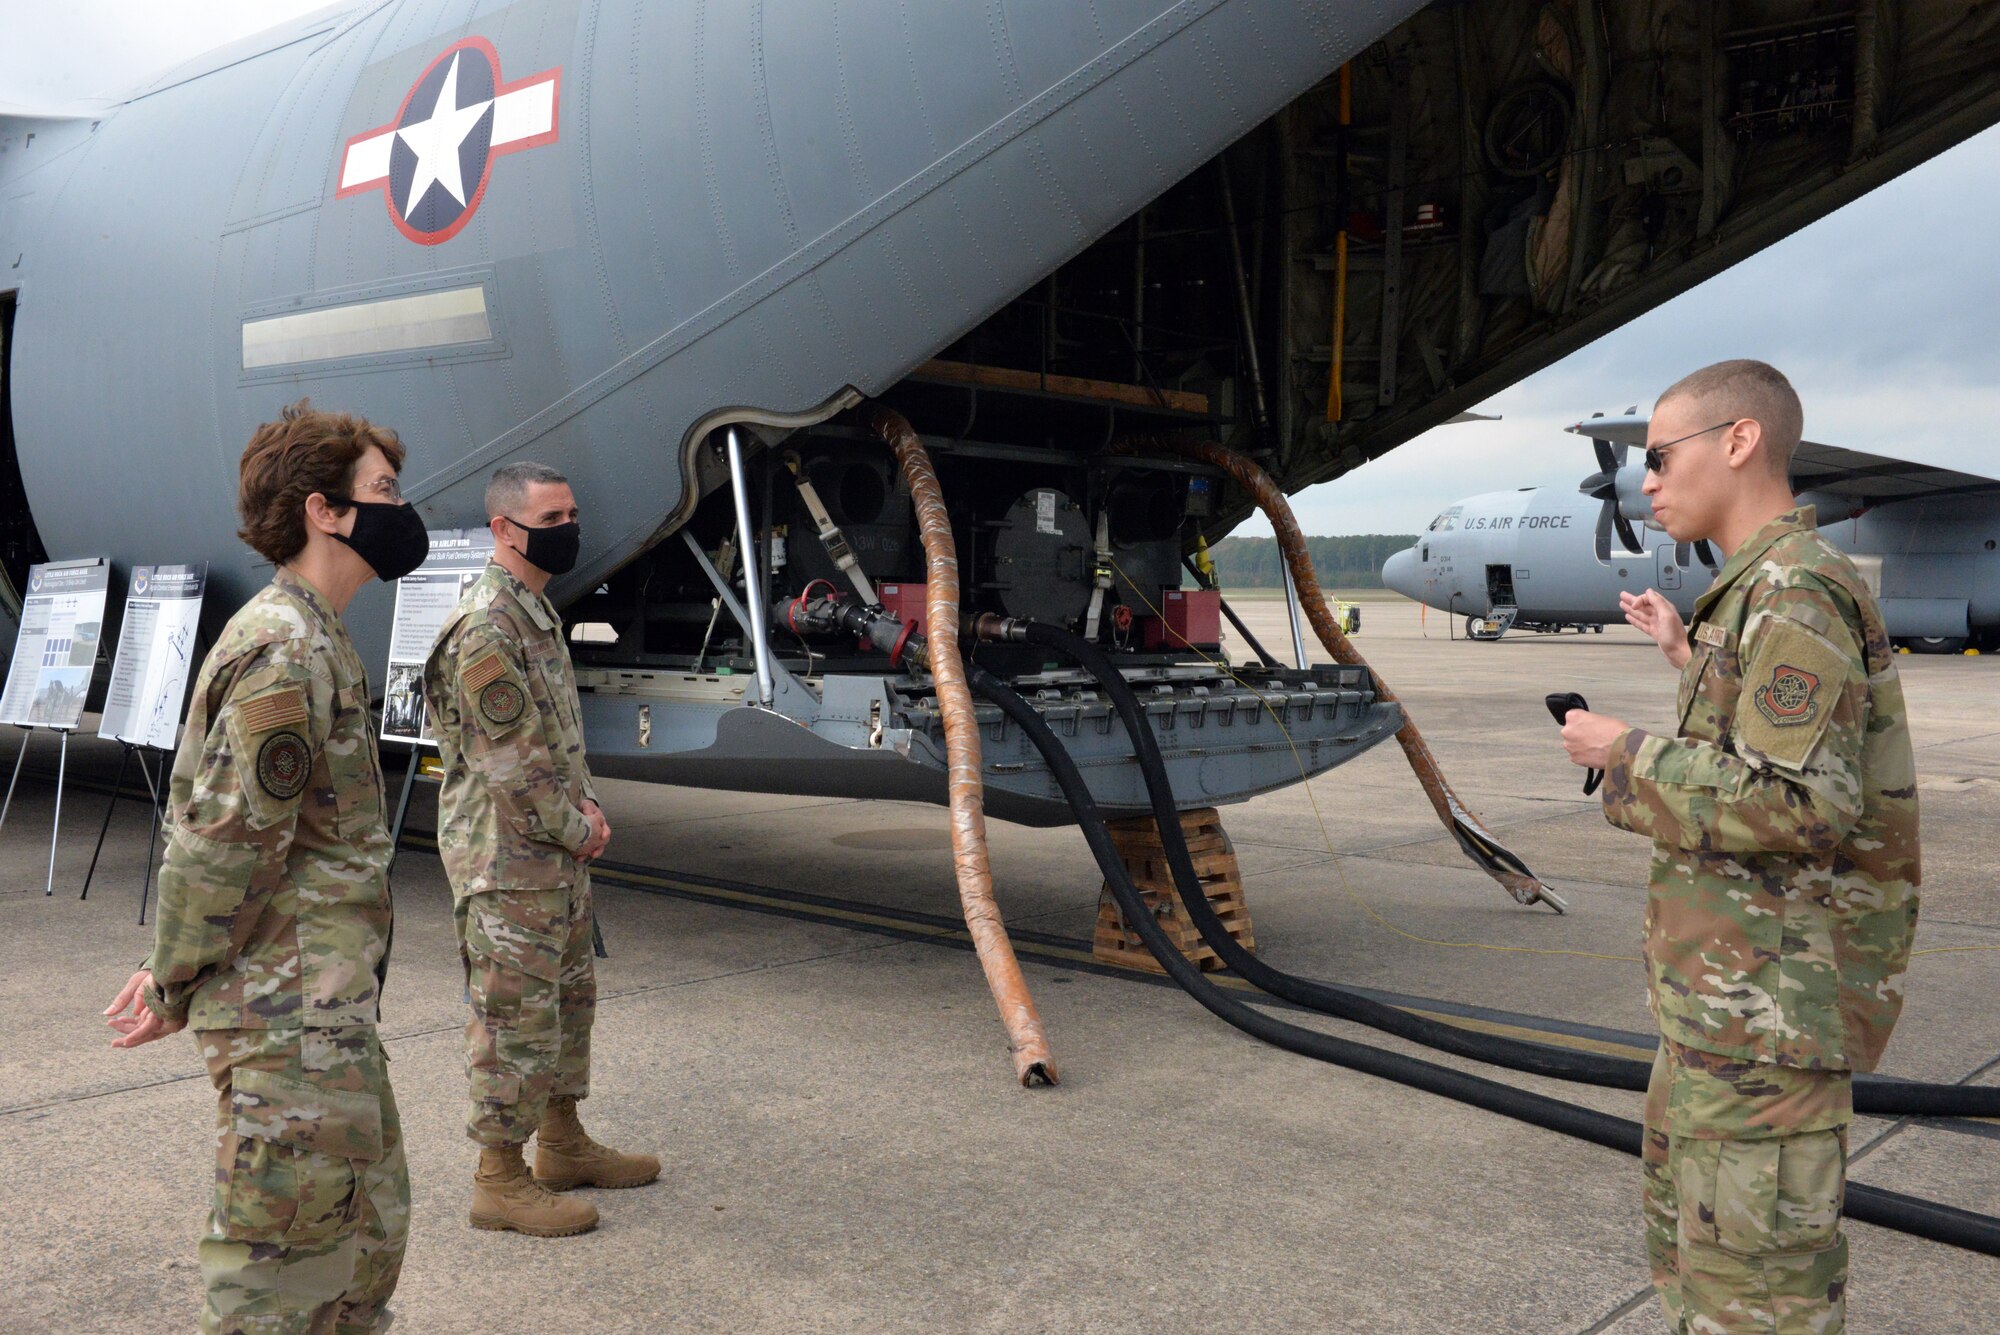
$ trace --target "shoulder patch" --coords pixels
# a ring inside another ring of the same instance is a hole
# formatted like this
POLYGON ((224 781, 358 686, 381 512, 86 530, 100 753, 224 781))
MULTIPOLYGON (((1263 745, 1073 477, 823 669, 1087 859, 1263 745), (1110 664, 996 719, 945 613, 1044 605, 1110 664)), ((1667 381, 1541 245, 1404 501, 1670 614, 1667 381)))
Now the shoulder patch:
POLYGON ((304 739, 297 732, 283 731, 272 734, 259 747, 255 765, 258 782, 268 794, 281 800, 288 800, 298 795, 306 785, 312 766, 311 752, 304 739))
POLYGON ((1848 654, 1808 627, 1776 619, 1765 622, 1751 646, 1751 659, 1741 678, 1753 707, 1738 714, 1738 728, 1744 749, 1785 768, 1801 769, 1824 736, 1847 688, 1854 666, 1848 654))
POLYGON ((304 724, 309 716, 304 690, 294 686, 246 700, 236 706, 245 732, 253 735, 272 731, 286 726, 304 724))
POLYGON ((497 649, 489 652, 464 669, 461 675, 466 689, 473 691, 480 690, 503 675, 505 671, 505 663, 497 649))
POLYGON ((1800 726, 1812 722, 1821 706, 1816 698, 1821 686, 1820 677, 1790 663, 1780 663, 1772 668, 1769 682, 1754 689, 1753 697, 1756 707, 1774 727, 1800 726))
POLYGON ((512 680, 493 680, 480 691, 478 701, 481 712, 489 721, 497 725, 509 724, 520 718, 526 703, 525 692, 512 680))

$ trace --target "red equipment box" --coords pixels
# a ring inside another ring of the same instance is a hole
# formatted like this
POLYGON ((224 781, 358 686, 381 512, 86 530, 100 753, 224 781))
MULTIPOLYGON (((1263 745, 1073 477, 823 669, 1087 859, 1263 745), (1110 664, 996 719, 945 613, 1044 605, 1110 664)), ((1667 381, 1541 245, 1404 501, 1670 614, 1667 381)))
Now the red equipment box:
POLYGON ((927 584, 899 582, 878 584, 875 589, 885 612, 912 629, 916 635, 925 635, 927 584))
POLYGON ((1165 619, 1146 617, 1141 622, 1141 644, 1144 649, 1171 651, 1185 649, 1190 645, 1212 647, 1220 644, 1220 590, 1189 590, 1167 589, 1162 592, 1161 610, 1165 619))

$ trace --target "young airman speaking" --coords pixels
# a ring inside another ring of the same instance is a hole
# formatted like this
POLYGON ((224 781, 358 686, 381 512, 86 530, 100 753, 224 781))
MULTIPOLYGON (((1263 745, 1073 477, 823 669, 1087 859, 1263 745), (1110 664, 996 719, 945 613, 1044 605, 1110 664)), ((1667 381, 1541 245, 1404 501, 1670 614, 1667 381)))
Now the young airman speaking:
POLYGON ((1789 484, 1790 457, 1802 434, 1802 405, 1785 376, 1760 361, 1727 361, 1693 373, 1663 393, 1649 422, 1645 488, 1656 518, 1678 542, 1707 539, 1728 557, 1687 626, 1658 591, 1623 597, 1628 621, 1654 639, 1681 675, 1676 728, 1657 734, 1582 710, 1569 712, 1562 737, 1574 764, 1606 770, 1601 797, 1610 823, 1654 839, 1644 938, 1651 1004, 1662 1034, 1644 1117, 1645 1223, 1654 1283, 1675 1329, 1725 1335, 1751 1331, 1835 1335, 1843 1328, 1849 1252, 1840 1228, 1854 1072, 1874 1070, 1897 1019, 1917 917, 1920 868, 1914 763, 1902 691, 1881 609, 1852 562, 1817 533, 1812 507, 1798 507, 1789 484))

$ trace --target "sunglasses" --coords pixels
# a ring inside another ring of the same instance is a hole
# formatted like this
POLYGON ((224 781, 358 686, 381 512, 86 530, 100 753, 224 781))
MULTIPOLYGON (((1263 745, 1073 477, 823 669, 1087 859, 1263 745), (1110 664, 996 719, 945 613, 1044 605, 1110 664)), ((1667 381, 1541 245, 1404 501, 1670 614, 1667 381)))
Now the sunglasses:
POLYGON ((1741 419, 1734 419, 1689 434, 1671 441, 1655 446, 1648 446, 1643 453, 1646 470, 1656 473, 1663 472, 1665 464, 1665 451, 1695 437, 1717 430, 1736 425, 1741 419))

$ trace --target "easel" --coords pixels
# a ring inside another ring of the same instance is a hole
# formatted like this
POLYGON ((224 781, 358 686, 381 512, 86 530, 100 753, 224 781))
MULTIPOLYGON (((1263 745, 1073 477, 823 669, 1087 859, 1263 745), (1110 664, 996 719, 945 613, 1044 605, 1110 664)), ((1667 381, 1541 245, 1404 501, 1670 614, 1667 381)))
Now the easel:
MULTIPOLYGON (((52 896, 54 871, 58 846, 63 791, 66 775, 67 741, 74 727, 49 726, 49 730, 56 732, 61 740, 49 861, 45 896, 52 896)), ((0 802, 0 828, 3 828, 21 771, 30 735, 37 729, 34 725, 21 725, 23 738, 4 802, 0 802)))
POLYGON ((384 873, 392 872, 395 860, 399 853, 403 831, 416 780, 422 767, 424 748, 422 744, 413 742, 409 746, 409 758, 397 805, 390 829, 391 849, 391 859, 384 873))
MULTIPOLYGON (((389 870, 393 869, 395 859, 400 852, 400 844, 415 783, 422 767, 424 743, 412 742, 409 746, 409 758, 390 832, 392 848, 389 870)), ((600 925, 596 917, 593 904, 592 924, 594 953, 597 958, 608 958, 600 925)))
POLYGON ((148 855, 144 874, 138 924, 144 926, 159 832, 163 823, 167 780, 171 753, 120 739, 121 759, 111 790, 100 832, 79 898, 86 900, 118 799, 123 795, 122 783, 128 762, 136 755, 151 798, 152 823, 149 833, 148 855), (155 750, 159 758, 157 778, 147 764, 145 752, 155 750))

